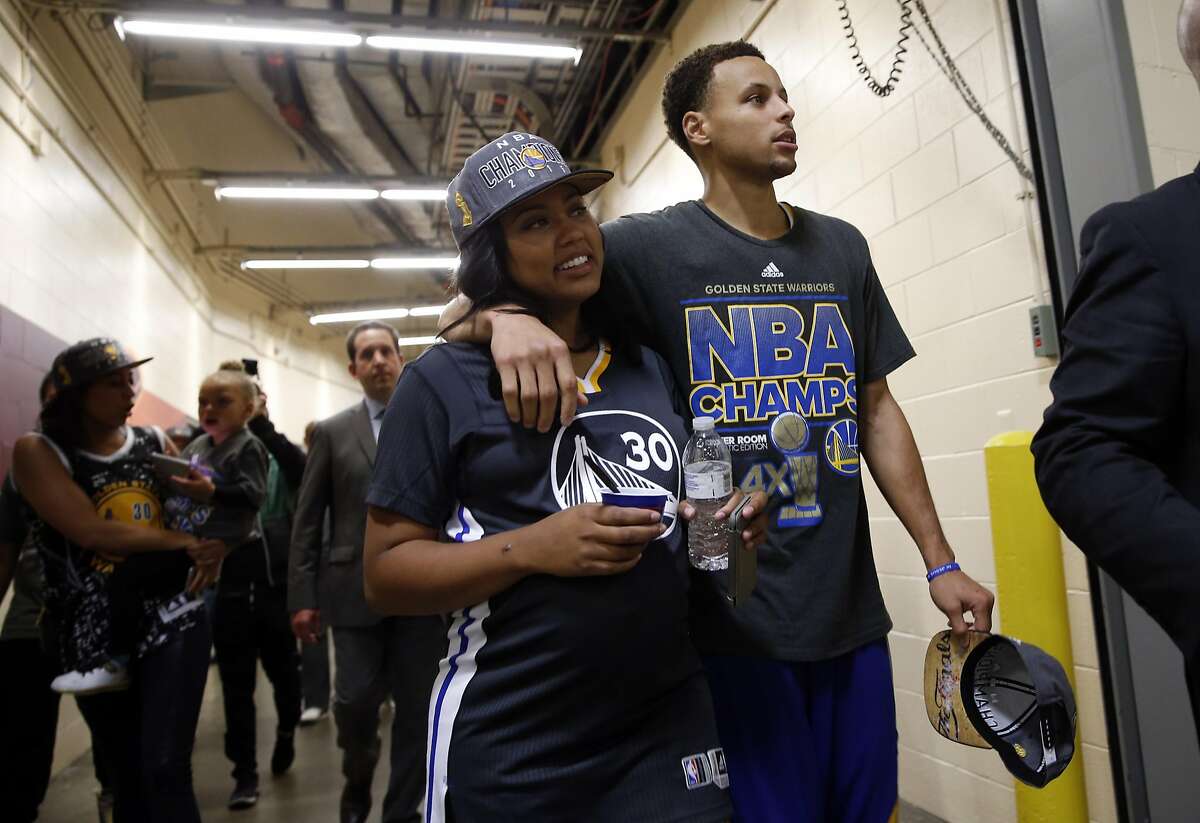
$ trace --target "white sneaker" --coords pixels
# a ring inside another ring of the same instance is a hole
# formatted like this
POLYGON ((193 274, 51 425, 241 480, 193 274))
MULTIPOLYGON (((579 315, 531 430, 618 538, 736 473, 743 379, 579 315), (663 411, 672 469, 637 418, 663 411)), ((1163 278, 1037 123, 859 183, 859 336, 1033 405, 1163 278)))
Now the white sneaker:
POLYGON ((102 666, 86 672, 71 671, 63 674, 52 680, 51 687, 56 692, 70 694, 90 694, 128 689, 130 685, 128 669, 115 661, 108 661, 102 666))
POLYGON ((326 710, 314 706, 303 709, 299 722, 301 726, 310 726, 324 719, 327 713, 326 710))

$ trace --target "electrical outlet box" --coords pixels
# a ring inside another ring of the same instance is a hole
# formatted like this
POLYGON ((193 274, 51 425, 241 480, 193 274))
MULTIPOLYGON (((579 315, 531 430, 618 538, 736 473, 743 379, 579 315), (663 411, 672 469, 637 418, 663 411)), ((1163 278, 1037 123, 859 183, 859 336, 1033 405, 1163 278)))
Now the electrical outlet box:
POLYGON ((1055 357, 1059 355, 1059 344, 1057 330, 1052 305, 1038 305, 1030 309, 1030 324, 1034 356, 1045 357, 1055 357))

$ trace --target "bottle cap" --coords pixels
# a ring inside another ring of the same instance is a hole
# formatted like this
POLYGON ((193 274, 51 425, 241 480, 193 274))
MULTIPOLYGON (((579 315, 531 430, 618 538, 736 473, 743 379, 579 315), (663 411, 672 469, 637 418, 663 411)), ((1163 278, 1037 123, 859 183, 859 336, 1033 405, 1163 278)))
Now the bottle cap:
POLYGON ((693 432, 706 432, 713 431, 715 427, 715 418, 708 416, 701 416, 693 419, 693 432))

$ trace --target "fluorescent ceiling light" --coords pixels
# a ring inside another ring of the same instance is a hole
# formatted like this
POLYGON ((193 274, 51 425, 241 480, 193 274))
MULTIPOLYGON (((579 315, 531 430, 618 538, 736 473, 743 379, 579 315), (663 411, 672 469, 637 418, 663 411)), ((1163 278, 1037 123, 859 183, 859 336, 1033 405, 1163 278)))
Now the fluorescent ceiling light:
POLYGON ((414 307, 409 310, 409 315, 413 317, 434 317, 439 316, 446 309, 449 304, 444 305, 414 307))
MULTIPOLYGON (((317 325, 335 323, 357 322, 365 320, 400 319, 407 317, 426 317, 439 315, 446 306, 397 307, 349 311, 314 315, 310 317, 310 324, 317 325)), ((435 341, 436 337, 414 337, 405 339, 415 341, 409 345, 420 345, 429 344, 435 341)))
POLYGON ((568 60, 578 64, 583 50, 575 47, 534 42, 525 43, 500 41, 487 39, 478 40, 392 35, 367 36, 366 43, 372 47, 382 49, 412 51, 487 55, 568 60))
POLYGON ((445 200, 447 193, 445 189, 437 189, 429 188, 427 189, 387 189, 382 191, 381 195, 385 200, 400 201, 441 201, 445 200))
POLYGON ((409 308, 396 307, 388 308, 319 314, 311 316, 309 322, 313 325, 361 321, 366 320, 395 319, 403 318, 409 316, 409 308))
POLYGON ((355 47, 361 44, 363 38, 357 34, 333 31, 325 31, 226 24, 135 19, 131 20, 118 18, 117 27, 118 33, 161 37, 290 45, 345 47, 355 47))
POLYGON ((379 197, 377 189, 359 188, 308 187, 284 186, 249 187, 237 186, 222 186, 215 189, 215 196, 219 199, 227 198, 244 199, 287 199, 310 200, 373 200, 379 197))
POLYGON ((242 261, 241 267, 247 269, 365 269, 370 267, 370 261, 363 259, 258 259, 242 261))
POLYGON ((459 263, 459 257, 415 257, 377 258, 371 261, 371 267, 375 269, 386 270, 456 269, 459 263))
POLYGON ((412 337, 399 337, 398 342, 399 346, 425 346, 432 345, 438 342, 439 338, 435 336, 414 336, 412 337))

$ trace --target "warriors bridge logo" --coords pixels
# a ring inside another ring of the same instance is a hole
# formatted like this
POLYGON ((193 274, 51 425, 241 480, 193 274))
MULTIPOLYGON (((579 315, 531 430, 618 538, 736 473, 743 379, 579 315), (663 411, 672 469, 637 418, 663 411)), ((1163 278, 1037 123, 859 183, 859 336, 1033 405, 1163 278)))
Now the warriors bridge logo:
POLYGON ((663 426, 648 416, 633 411, 607 410, 579 414, 571 425, 560 430, 556 438, 551 459, 551 482, 556 501, 563 509, 585 503, 603 503, 606 497, 620 496, 625 505, 636 505, 643 499, 647 508, 662 508, 662 521, 668 528, 661 537, 669 536, 675 529, 680 489, 680 457, 674 440, 663 426))

